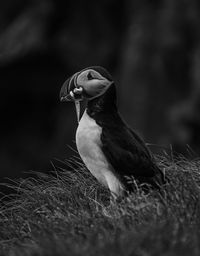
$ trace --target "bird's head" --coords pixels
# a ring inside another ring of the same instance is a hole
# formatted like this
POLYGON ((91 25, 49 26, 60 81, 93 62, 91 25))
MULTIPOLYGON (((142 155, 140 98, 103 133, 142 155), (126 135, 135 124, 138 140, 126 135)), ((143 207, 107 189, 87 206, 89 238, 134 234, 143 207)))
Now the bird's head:
POLYGON ((91 100, 105 93, 105 92, 113 82, 111 75, 103 68, 101 67, 90 67, 76 73, 66 80, 63 85, 60 92, 60 100, 63 101, 73 101, 77 100, 80 101, 85 99, 90 100, 91 100))
POLYGON ((79 102, 85 99, 86 100, 90 101, 104 94, 113 82, 113 80, 111 76, 106 69, 103 68, 98 66, 93 66, 95 67, 91 67, 81 70, 82 71, 76 73, 66 80, 63 85, 60 92, 60 100, 63 101, 71 101, 75 102, 77 111, 78 119, 79 120, 78 108, 80 108, 80 104, 79 102))

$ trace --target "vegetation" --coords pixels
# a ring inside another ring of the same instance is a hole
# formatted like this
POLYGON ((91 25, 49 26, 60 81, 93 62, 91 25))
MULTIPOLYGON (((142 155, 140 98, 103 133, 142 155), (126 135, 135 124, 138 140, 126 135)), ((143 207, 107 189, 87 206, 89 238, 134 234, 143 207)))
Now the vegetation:
POLYGON ((153 191, 145 195, 137 185, 134 193, 119 201, 110 200, 109 192, 99 185, 82 164, 78 158, 67 161, 65 168, 55 167, 53 172, 49 174, 35 173, 35 177, 11 182, 5 185, 15 190, 13 194, 1 200, 0 215, 0 254, 8 256, 39 255, 152 255, 200 255, 200 189, 200 160, 189 161, 183 158, 174 159, 168 156, 163 157, 159 156, 157 160, 160 167, 164 169, 170 181, 160 193, 153 191))

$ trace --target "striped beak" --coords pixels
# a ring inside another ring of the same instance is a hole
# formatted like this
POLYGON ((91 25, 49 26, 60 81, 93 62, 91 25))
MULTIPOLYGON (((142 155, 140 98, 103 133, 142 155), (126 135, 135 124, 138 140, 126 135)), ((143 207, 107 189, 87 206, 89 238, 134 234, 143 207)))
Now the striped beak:
POLYGON ((78 72, 71 77, 65 81, 61 89, 60 94, 60 101, 62 102, 66 102, 73 101, 75 104, 77 119, 79 123, 80 120, 80 102, 82 99, 82 90, 84 90, 80 87, 81 88, 77 88, 76 83, 76 78, 78 74, 78 72))
POLYGON ((60 101, 74 101, 73 92, 76 87, 75 80, 75 75, 77 74, 74 75, 65 81, 61 88, 60 93, 60 101))
POLYGON ((75 101, 75 106, 77 118, 78 124, 80 120, 80 101, 75 101))

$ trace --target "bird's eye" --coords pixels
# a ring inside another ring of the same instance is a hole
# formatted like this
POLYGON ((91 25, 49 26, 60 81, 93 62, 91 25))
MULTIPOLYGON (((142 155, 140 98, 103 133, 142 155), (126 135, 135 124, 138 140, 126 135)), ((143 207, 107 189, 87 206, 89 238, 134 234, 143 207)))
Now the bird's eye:
POLYGON ((93 77, 90 72, 87 74, 87 76, 88 80, 92 80, 93 78, 93 77))

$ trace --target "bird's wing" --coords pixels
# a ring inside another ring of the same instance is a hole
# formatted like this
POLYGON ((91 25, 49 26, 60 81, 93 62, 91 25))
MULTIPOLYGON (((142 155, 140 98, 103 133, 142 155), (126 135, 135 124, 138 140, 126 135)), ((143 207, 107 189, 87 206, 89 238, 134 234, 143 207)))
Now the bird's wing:
POLYGON ((129 127, 129 131, 132 135, 135 140, 139 143, 140 147, 142 147, 142 148, 145 152, 148 157, 149 155, 150 160, 151 159, 153 158, 151 153, 147 146, 146 147, 145 143, 141 137, 130 128, 129 127))
POLYGON ((139 137, 140 136, 135 136, 135 133, 125 126, 121 127, 115 127, 115 129, 108 129, 105 127, 103 128, 101 137, 102 143, 102 149, 107 159, 111 164, 116 171, 125 176, 144 177, 151 178, 155 176, 157 168, 156 167, 152 160, 151 154, 143 142, 139 137))

